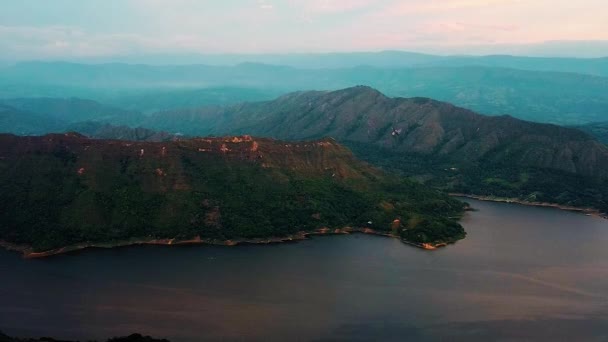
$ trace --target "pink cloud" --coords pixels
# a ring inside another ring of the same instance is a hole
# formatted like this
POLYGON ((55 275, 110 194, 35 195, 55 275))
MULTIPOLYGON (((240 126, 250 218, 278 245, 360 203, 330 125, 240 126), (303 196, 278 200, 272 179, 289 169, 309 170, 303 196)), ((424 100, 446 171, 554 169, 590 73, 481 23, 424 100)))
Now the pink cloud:
MULTIPOLYGON (((522 0, 438 0, 436 1, 426 1, 404 2, 396 3, 385 10, 382 14, 395 16, 408 14, 421 13, 433 13, 460 10, 469 10, 477 8, 492 7, 519 4, 523 3, 522 0)), ((534 0, 529 1, 533 2, 534 0)))

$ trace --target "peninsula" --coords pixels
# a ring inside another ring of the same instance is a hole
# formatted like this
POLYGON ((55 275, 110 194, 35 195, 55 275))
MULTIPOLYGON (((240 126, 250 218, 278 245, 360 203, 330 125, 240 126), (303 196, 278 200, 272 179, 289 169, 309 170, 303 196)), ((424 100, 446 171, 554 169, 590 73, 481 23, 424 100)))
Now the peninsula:
POLYGON ((465 233, 458 220, 467 205, 444 193, 403 178, 393 176, 356 159, 350 151, 330 138, 311 141, 290 142, 245 136, 188 139, 162 142, 142 142, 90 139, 76 133, 21 137, 9 134, 0 135, 0 203, 4 209, 0 215, 0 238, 4 247, 19 250, 32 257, 50 255, 91 246, 106 247, 146 243, 164 244, 207 243, 231 245, 243 242, 262 243, 299 240, 311 234, 362 232, 392 236, 417 246, 429 249, 464 238, 465 233))

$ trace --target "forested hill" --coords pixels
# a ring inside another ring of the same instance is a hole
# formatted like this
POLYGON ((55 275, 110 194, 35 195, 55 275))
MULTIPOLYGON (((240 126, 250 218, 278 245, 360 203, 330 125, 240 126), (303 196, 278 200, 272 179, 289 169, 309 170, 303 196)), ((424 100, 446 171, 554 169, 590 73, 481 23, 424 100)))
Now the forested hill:
POLYGON ((8 134, 0 134, 0 241, 32 246, 33 250, 42 251, 78 244, 109 243, 126 240, 187 239, 220 243, 229 240, 281 237, 322 228, 363 227, 394 234, 410 242, 435 244, 454 241, 464 237, 464 231, 456 221, 465 205, 442 193, 413 182, 386 175, 381 171, 357 160, 349 150, 330 139, 294 143, 244 136, 220 138, 202 138, 163 142, 141 142, 89 139, 74 133, 32 137, 20 137, 8 134))

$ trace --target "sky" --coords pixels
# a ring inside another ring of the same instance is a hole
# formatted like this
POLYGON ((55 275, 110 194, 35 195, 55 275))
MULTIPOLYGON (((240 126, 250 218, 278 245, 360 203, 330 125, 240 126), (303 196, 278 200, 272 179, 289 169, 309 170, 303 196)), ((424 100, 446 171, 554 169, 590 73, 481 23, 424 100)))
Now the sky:
POLYGON ((0 0, 0 60, 59 59, 156 54, 279 53, 296 53, 403 50, 444 54, 464 53, 473 54, 506 53, 540 55, 579 55, 584 57, 608 54, 608 0, 602 0, 102 0, 0 0))

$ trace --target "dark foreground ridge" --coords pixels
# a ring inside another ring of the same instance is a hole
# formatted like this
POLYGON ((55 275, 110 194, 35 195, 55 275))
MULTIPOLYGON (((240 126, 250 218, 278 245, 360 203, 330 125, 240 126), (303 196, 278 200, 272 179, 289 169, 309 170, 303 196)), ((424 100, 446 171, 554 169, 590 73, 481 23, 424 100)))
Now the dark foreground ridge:
POLYGON ((398 237, 408 243, 430 248, 464 238, 465 232, 457 221, 465 208, 465 204, 415 182, 391 176, 355 158, 349 150, 331 139, 302 142, 288 142, 244 136, 216 138, 201 138, 163 142, 140 142, 89 139, 76 133, 23 137, 7 134, 0 135, 0 237, 5 247, 21 250, 27 256, 43 256, 91 246, 107 247, 143 243, 173 244, 182 243, 210 243, 232 245, 243 241, 264 243, 305 238, 307 234, 366 232, 398 237))
MULTIPOLYGON (((149 336, 143 336, 139 334, 134 334, 124 337, 116 337, 108 339, 107 342, 169 342, 169 340, 163 339, 156 339, 149 336)), ((59 340, 52 338, 48 337, 34 338, 22 338, 10 337, 0 332, 0 342, 77 342, 75 341, 59 340)), ((96 342, 91 340, 90 342, 96 342)))

